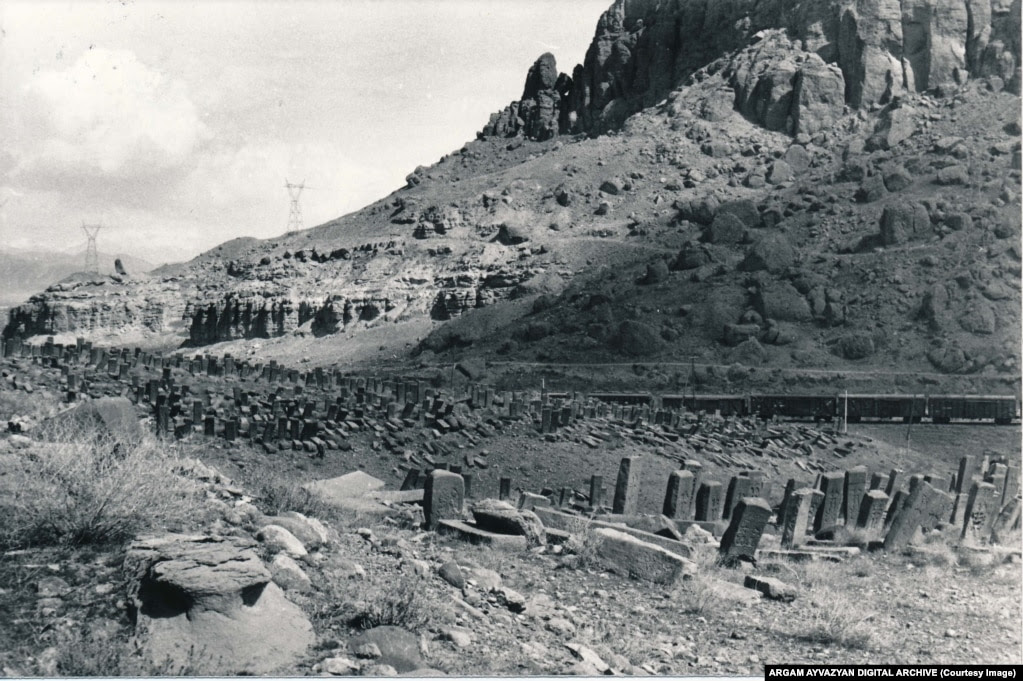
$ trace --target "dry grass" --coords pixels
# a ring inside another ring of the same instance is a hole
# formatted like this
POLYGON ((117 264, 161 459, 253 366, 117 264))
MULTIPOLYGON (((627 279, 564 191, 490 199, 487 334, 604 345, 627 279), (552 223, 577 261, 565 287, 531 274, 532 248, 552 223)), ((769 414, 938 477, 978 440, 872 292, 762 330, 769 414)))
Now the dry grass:
POLYGON ((0 548, 9 549, 54 545, 77 546, 116 543, 131 539, 142 531, 184 529, 193 524, 202 505, 198 486, 172 473, 178 457, 160 442, 148 438, 136 443, 117 443, 95 431, 83 434, 79 431, 72 436, 57 435, 53 442, 41 443, 16 453, 6 463, 7 476, 0 493, 0 517, 5 518, 0 530, 0 548))

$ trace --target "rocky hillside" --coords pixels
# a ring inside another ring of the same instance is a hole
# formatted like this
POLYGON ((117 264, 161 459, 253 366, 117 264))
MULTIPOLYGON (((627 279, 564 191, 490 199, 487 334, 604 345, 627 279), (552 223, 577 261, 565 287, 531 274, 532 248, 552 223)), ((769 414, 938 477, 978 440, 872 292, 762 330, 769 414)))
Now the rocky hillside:
POLYGON ((1020 244, 1020 3, 997 0, 868 0, 833 2, 675 0, 668 2, 618 0, 601 18, 585 60, 570 75, 559 73, 552 55, 542 55, 528 72, 522 97, 491 117, 475 140, 431 166, 410 173, 406 186, 365 209, 307 231, 267 241, 231 241, 183 265, 162 268, 149 275, 63 282, 12 311, 5 336, 70 333, 111 341, 142 337, 176 345, 311 336, 331 345, 333 362, 366 351, 368 337, 376 354, 454 358, 461 353, 521 361, 687 360, 776 367, 873 368, 1011 377, 1019 375, 1020 244))

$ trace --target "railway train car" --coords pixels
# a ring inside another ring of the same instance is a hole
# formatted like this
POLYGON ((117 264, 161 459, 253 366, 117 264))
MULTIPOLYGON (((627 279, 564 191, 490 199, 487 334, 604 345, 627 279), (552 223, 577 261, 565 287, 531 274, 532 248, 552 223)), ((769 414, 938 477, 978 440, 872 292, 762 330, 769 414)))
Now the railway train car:
POLYGON ((765 419, 779 416, 797 419, 812 419, 816 422, 827 421, 831 422, 837 413, 837 398, 833 395, 800 395, 778 394, 756 394, 750 396, 750 413, 765 419))
POLYGON ((910 418, 919 423, 926 411, 926 396, 922 395, 887 394, 850 394, 840 396, 836 402, 837 416, 847 415, 848 422, 855 423, 866 419, 875 420, 888 420, 899 419, 906 423, 910 418))
POLYGON ((934 423, 949 423, 954 420, 992 420, 998 424, 1009 424, 1017 415, 1017 398, 1011 395, 930 395, 927 401, 928 415, 934 423))
POLYGON ((631 405, 638 405, 651 404, 653 399, 652 395, 648 393, 590 393, 589 397, 608 403, 614 404, 631 405))
POLYGON ((589 396, 609 403, 658 406, 665 409, 712 413, 724 416, 756 416, 767 419, 776 417, 800 420, 829 421, 847 416, 849 422, 883 421, 919 422, 926 418, 935 423, 982 421, 1008 424, 1020 418, 1020 399, 1013 395, 846 394, 747 394, 666 394, 659 397, 641 393, 596 393, 589 396))
POLYGON ((661 399, 662 407, 666 409, 678 409, 683 408, 690 411, 700 411, 719 414, 723 416, 740 415, 748 415, 750 412, 749 397, 741 395, 721 394, 714 394, 680 395, 674 394, 672 395, 663 395, 661 399))

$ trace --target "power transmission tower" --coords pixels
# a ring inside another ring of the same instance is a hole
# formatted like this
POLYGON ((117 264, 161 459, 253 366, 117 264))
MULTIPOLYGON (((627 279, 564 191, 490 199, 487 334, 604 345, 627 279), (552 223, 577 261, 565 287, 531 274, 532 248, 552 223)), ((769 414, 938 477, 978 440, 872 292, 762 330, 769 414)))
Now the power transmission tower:
POLYGON ((92 273, 99 273, 99 269, 97 245, 96 241, 97 235, 102 226, 101 224, 88 225, 83 222, 82 227, 88 238, 85 259, 85 271, 92 273))
POLYGON ((286 178, 285 186, 288 191, 290 198, 290 206, 289 215, 286 233, 290 234, 303 229, 303 219, 299 199, 305 186, 304 181, 298 184, 289 183, 286 178))

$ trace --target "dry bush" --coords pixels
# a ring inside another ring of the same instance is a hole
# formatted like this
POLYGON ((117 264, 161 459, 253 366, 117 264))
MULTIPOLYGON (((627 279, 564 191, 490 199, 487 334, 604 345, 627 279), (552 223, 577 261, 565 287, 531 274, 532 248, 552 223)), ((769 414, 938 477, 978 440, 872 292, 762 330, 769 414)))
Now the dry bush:
POLYGON ((299 484, 285 479, 280 476, 270 473, 260 484, 256 494, 260 509, 264 514, 273 516, 290 511, 298 512, 304 515, 321 519, 331 518, 336 514, 336 510, 305 489, 299 484))
POLYGON ((600 562, 596 551, 601 541, 589 519, 579 518, 570 525, 568 530, 571 534, 562 546, 564 557, 561 563, 564 567, 583 568, 596 567, 600 562))
POLYGON ((52 395, 48 397, 38 392, 29 393, 19 390, 0 390, 0 427, 6 428, 7 421, 17 416, 24 417, 37 421, 53 415, 56 409, 52 395))
POLYGON ((679 604, 679 612, 695 616, 706 616, 721 609, 722 598, 713 588, 704 576, 698 574, 685 580, 678 585, 672 593, 672 599, 679 604))
POLYGON ((5 489, 0 490, 0 517, 5 518, 0 530, 0 549, 53 545, 77 546, 123 542, 146 530, 183 529, 191 525, 201 504, 198 486, 172 473, 178 458, 159 442, 149 439, 134 443, 115 442, 101 432, 93 430, 87 433, 77 432, 74 437, 63 437, 58 433, 53 442, 41 443, 16 453, 8 463, 5 489))
POLYGON ((797 633, 797 638, 813 643, 839 646, 847 648, 869 650, 875 646, 875 626, 872 621, 876 613, 864 612, 863 603, 841 592, 833 591, 826 594, 817 594, 815 598, 816 606, 803 617, 801 628, 797 633))
POLYGON ((100 633, 75 629, 64 633, 58 641, 55 663, 57 673, 64 677, 108 677, 205 676, 226 674, 228 670, 223 665, 220 656, 207 659, 190 649, 187 663, 178 665, 168 660, 158 663, 147 658, 133 640, 122 640, 100 633))
POLYGON ((353 587, 342 582, 328 582, 324 589, 326 597, 313 612, 313 618, 321 628, 335 632, 342 626, 367 629, 385 625, 397 626, 413 631, 424 629, 431 621, 432 607, 423 594, 425 589, 422 578, 402 574, 394 583, 366 586, 361 581, 355 587, 356 593, 352 593, 353 587))

